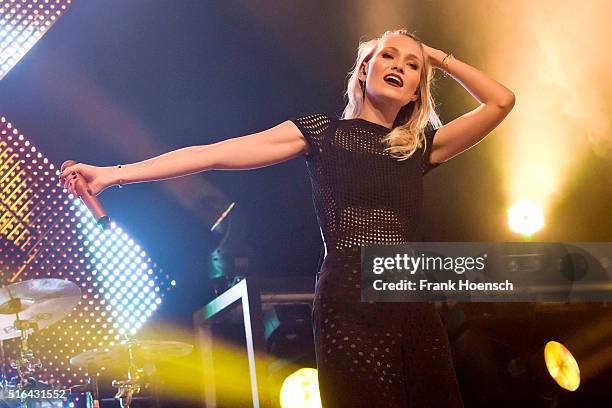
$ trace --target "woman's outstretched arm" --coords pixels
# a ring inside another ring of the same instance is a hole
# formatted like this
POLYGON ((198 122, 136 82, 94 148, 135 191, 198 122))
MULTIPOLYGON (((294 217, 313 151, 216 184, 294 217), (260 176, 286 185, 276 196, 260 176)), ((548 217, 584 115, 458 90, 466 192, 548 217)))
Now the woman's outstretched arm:
POLYGON ((298 128, 290 121, 286 121, 276 126, 261 132, 222 141, 214 144, 188 147, 169 152, 137 163, 108 167, 100 167, 79 163, 64 169, 60 175, 66 188, 72 193, 75 173, 81 174, 88 183, 93 192, 97 194, 112 185, 134 183, 174 178, 209 170, 244 170, 265 167, 291 159, 305 152, 309 147, 298 128))
POLYGON ((439 163, 448 160, 475 145, 500 124, 512 109, 515 102, 515 96, 509 89, 486 75, 477 69, 453 57, 449 57, 442 63, 447 54, 442 51, 424 45, 425 52, 433 66, 445 71, 466 89, 481 105, 475 109, 451 121, 439 128, 434 139, 430 159, 432 163, 439 163))

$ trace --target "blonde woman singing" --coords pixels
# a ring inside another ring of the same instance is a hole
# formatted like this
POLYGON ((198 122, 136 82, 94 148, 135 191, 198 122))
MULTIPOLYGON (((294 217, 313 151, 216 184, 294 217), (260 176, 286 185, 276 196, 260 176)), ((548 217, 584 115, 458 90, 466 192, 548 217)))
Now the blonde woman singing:
POLYGON ((261 168, 304 155, 311 179, 316 210, 326 249, 326 256, 318 274, 313 311, 313 321, 322 405, 327 408, 438 407, 463 406, 444 328, 434 306, 429 303, 361 303, 360 298, 360 246, 372 243, 400 243, 418 240, 417 227, 421 218, 423 176, 433 168, 475 145, 500 124, 514 106, 514 93, 473 67, 442 51, 429 47, 404 29, 386 32, 378 38, 360 44, 356 63, 350 75, 347 88, 348 102, 340 119, 319 113, 294 118, 267 130, 213 144, 183 148, 140 162, 122 166, 98 167, 79 163, 64 170, 61 174, 68 189, 73 191, 76 174, 81 174, 96 194, 110 186, 172 178, 209 170, 261 168), (439 69, 459 82, 481 105, 443 126, 436 115, 430 87, 434 69, 439 69))

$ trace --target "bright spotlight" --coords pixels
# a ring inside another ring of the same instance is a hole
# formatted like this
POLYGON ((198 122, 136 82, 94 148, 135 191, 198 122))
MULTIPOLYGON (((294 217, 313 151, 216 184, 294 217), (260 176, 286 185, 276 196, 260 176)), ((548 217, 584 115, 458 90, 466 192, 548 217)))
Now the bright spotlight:
POLYGON ((508 211, 508 225, 511 230, 526 237, 530 236, 541 229, 544 225, 544 215, 541 206, 533 202, 526 199, 523 199, 512 206, 508 211))
POLYGON ((280 393, 280 404, 282 408, 322 408, 320 397, 318 383, 317 370, 313 368, 301 368, 285 378, 282 385, 280 393))
POLYGON ((568 349, 563 344, 553 341, 549 341, 544 348, 544 359, 549 373, 558 385, 563 388, 570 391, 574 391, 580 386, 580 371, 576 360, 568 349))

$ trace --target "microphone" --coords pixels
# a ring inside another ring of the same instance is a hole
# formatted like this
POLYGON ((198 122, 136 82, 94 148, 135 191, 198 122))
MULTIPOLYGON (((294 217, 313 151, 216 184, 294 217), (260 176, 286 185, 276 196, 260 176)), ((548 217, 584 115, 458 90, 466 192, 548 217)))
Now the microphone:
MULTIPOLYGON (((94 194, 93 194, 83 176, 77 172, 76 181, 74 187, 74 189, 77 195, 89 210, 99 226, 106 230, 110 229, 110 218, 94 194)), ((74 165, 76 162, 72 160, 68 160, 63 163, 60 170, 62 171, 67 167, 74 165)))

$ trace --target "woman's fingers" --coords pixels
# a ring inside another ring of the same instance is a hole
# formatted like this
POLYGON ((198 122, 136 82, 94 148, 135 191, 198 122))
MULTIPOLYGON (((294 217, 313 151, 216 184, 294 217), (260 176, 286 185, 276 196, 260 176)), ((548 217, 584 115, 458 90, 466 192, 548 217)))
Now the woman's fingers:
POLYGON ((63 188, 68 189, 69 187, 69 182, 72 180, 76 180, 77 174, 79 171, 81 166, 77 163, 72 165, 65 168, 60 173, 60 182, 63 187, 63 188))
POLYGON ((69 190, 72 195, 77 196, 76 189, 76 176, 74 177, 72 177, 69 183, 69 190))
POLYGON ((66 177, 68 174, 73 173, 80 172, 78 171, 82 168, 81 167, 80 163, 76 163, 63 169, 60 173, 60 177, 66 177))
POLYGON ((60 172, 60 177, 66 178, 65 177, 73 171, 73 167, 75 167, 74 165, 72 166, 66 167, 65 169, 60 172))
MULTIPOLYGON (((60 171, 59 175, 60 177, 60 183, 70 194, 76 195, 76 182, 78 177, 82 177, 84 182, 87 183, 90 188, 94 188, 92 186, 97 186, 99 183, 98 176, 99 178, 98 167, 88 165, 80 163, 74 163, 60 171)), ((99 187, 95 187, 96 193, 101 189, 99 187)))
POLYGON ((68 174, 68 175, 62 179, 62 187, 74 195, 76 195, 75 192, 76 192, 75 187, 77 179, 77 173, 68 174))

